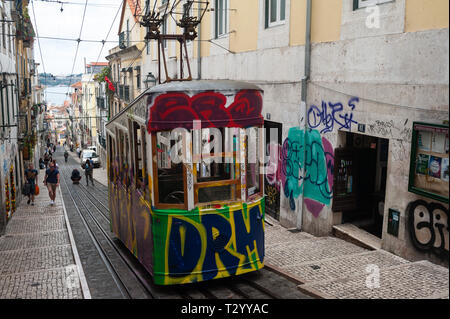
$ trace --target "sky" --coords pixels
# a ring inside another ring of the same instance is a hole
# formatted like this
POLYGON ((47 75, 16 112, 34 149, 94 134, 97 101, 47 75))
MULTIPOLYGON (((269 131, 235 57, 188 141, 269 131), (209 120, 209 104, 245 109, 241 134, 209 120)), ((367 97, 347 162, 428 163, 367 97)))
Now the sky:
POLYGON ((117 41, 113 43, 107 42, 100 54, 102 43, 80 42, 78 52, 74 63, 77 46, 77 41, 67 41, 39 38, 42 54, 42 60, 39 50, 38 38, 34 43, 34 54, 35 60, 39 64, 39 73, 46 72, 55 75, 67 75, 72 73, 72 68, 74 74, 84 73, 84 61, 86 57, 86 63, 95 62, 108 62, 105 58, 108 54, 108 50, 118 45, 118 33, 121 11, 120 6, 123 0, 87 0, 87 4, 81 36, 80 32, 86 0, 59 0, 62 4, 55 0, 48 2, 41 0, 31 0, 29 6, 29 13, 35 32, 40 37, 48 37, 104 41, 117 41), (108 38, 106 37, 112 25, 108 38), (61 5, 63 10, 61 13, 61 5))

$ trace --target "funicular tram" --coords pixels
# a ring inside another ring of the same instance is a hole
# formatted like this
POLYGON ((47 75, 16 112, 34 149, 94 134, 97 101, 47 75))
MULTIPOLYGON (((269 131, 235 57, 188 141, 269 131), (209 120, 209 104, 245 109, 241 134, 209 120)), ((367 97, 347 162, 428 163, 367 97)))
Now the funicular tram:
POLYGON ((112 232, 120 239, 152 276, 155 284, 166 285, 191 283, 243 274, 261 269, 264 264, 264 191, 260 158, 263 148, 262 89, 252 84, 233 81, 174 81, 152 87, 146 91, 107 124, 109 199, 112 232))

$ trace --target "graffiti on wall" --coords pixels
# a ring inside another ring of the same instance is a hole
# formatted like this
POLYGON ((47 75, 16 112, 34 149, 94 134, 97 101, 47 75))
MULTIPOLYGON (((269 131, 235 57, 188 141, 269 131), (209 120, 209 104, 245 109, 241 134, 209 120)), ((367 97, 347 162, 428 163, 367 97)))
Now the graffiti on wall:
POLYGON ((423 200, 418 200, 409 204, 407 210, 409 221, 409 230, 412 242, 418 250, 426 252, 432 252, 437 255, 448 260, 449 256, 449 239, 448 216, 448 209, 441 204, 437 203, 428 203, 423 200))
POLYGON ((278 149, 274 146, 270 147, 271 153, 266 173, 266 179, 269 185, 282 188, 285 197, 289 199, 289 203, 291 210, 296 210, 296 199, 303 193, 305 200, 305 204, 309 211, 317 218, 325 205, 329 207, 332 197, 334 166, 334 152, 331 143, 316 130, 308 130, 305 136, 304 130, 294 127, 289 130, 288 137, 284 142, 282 148, 278 149), (302 164, 305 163, 306 171, 303 175, 302 164), (276 165, 274 160, 277 156, 278 153, 278 161, 276 165))
POLYGON ((321 107, 312 104, 308 111, 307 117, 309 128, 314 129, 318 128, 320 126, 325 126, 319 133, 324 133, 331 132, 335 129, 345 129, 351 131, 353 126, 359 124, 353 117, 353 113, 359 100, 359 97, 351 97, 349 100, 345 108, 342 102, 335 103, 322 101, 321 107))

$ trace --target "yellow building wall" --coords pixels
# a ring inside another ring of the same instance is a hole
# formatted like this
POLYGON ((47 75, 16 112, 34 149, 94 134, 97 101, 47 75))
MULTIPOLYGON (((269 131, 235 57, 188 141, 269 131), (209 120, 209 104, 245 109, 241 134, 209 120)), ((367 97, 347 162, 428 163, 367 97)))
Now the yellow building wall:
MULTIPOLYGON (((340 37, 342 8, 342 0, 312 0, 311 19, 311 41, 314 43, 339 41, 340 37)), ((297 0, 291 1, 290 18, 290 46, 305 45, 307 1, 305 0, 297 0)))
POLYGON ((290 16, 290 46, 305 45, 306 41, 305 39, 306 27, 306 6, 307 0, 297 0, 295 1, 291 1, 290 16))
POLYGON ((434 29, 449 28, 449 0, 406 0, 405 25, 405 32, 413 32, 434 29))
MULTIPOLYGON (((214 13, 210 11, 211 12, 206 12, 200 25, 201 31, 200 38, 197 40, 208 40, 213 38, 212 33, 211 35, 212 20, 213 22, 212 17, 214 13)), ((210 43, 206 41, 202 41, 201 44, 201 55, 202 57, 206 57, 210 55, 210 49, 211 43, 210 43)), ((208 7, 209 10, 211 7, 211 2, 208 7)))
POLYGON ((241 52, 252 51, 257 49, 259 17, 259 0, 248 0, 244 1, 240 0, 230 0, 230 7, 229 16, 230 21, 229 26, 229 31, 237 31, 230 34, 230 50, 236 52, 241 52))
MULTIPOLYGON (((341 23, 343 0, 312 0, 311 29, 311 40, 313 43, 332 42, 340 40, 341 23)), ((305 8, 305 16, 306 14, 306 6, 305 8)))

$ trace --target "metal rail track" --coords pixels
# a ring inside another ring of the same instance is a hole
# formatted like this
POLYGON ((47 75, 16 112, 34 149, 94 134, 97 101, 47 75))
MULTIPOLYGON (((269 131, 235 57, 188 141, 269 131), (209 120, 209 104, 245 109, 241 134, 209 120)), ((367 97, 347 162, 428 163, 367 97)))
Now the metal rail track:
POLYGON ((73 202, 76 209, 87 231, 99 254, 101 258, 112 277, 117 287, 124 298, 128 299, 132 298, 130 292, 126 287, 118 274, 114 268, 110 259, 105 252, 104 248, 102 248, 99 240, 88 223, 85 216, 81 212, 74 197, 71 192, 68 186, 65 178, 62 179, 68 191, 68 193, 73 202))
MULTIPOLYGON (((115 252, 119 258, 126 266, 130 272, 137 281, 144 289, 147 295, 151 298, 155 298, 155 295, 147 281, 143 279, 141 274, 136 270, 122 251, 116 245, 111 237, 98 220, 95 215, 91 212, 89 208, 94 207, 103 218, 109 223, 109 218, 106 218, 94 202, 87 196, 83 196, 91 203, 90 207, 87 206, 78 192, 78 191, 71 193, 66 181, 67 176, 67 169, 63 169, 64 181, 75 206, 90 234, 93 233, 91 227, 84 216, 79 209, 79 205, 83 206, 83 207, 96 227, 101 233, 108 244, 115 252), (78 201, 75 200, 73 193, 77 196, 78 201)), ((110 257, 108 257, 101 245, 99 239, 94 235, 93 237, 95 246, 100 248, 102 259, 113 277, 120 291, 124 291, 124 297, 133 298, 132 295, 121 277, 120 271, 114 268, 113 263, 110 257)), ((81 187, 75 187, 71 190, 77 189, 82 189, 81 187)))

